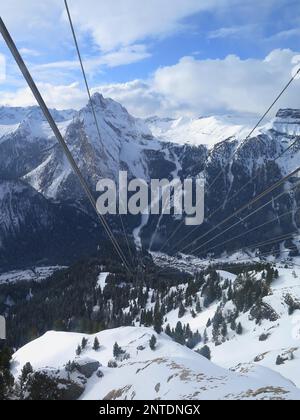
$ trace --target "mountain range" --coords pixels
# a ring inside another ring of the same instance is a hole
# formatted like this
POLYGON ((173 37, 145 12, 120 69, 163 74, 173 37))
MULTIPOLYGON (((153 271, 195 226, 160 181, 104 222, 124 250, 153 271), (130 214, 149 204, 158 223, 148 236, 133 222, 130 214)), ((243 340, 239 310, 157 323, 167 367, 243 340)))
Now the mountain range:
MULTIPOLYGON (((296 143, 300 135, 300 111, 291 109, 279 110, 275 119, 257 130, 245 141, 253 121, 247 117, 237 119, 222 117, 181 118, 177 119, 152 117, 144 120, 132 117, 120 104, 97 93, 92 98, 100 130, 99 136, 94 122, 91 103, 79 111, 69 110, 51 112, 92 191, 96 192, 96 183, 102 177, 118 180, 118 170, 127 170, 130 178, 138 177, 148 181, 152 178, 197 177, 201 174, 206 181, 205 222, 195 233, 175 216, 126 217, 124 225, 133 244, 142 243, 145 248, 157 251, 175 231, 172 243, 166 246, 165 251, 173 253, 181 249, 174 246, 180 240, 182 249, 191 243, 197 245, 197 238, 211 227, 293 170, 299 161, 300 146, 296 143)), ((85 248, 88 254, 101 246, 103 234, 61 149, 38 107, 20 108, 0 107, 0 205, 1 209, 0 238, 0 264, 3 269, 12 269, 41 262, 66 265, 76 260, 85 248)), ((228 254, 235 248, 258 243, 299 229, 299 190, 296 176, 267 196, 255 208, 283 192, 281 196, 245 222, 231 230, 230 237, 234 237, 246 230, 252 230, 248 237, 242 237, 227 244, 225 250, 228 254), (264 223, 267 225, 256 231, 255 227, 264 223)), ((228 238, 228 234, 210 245, 214 247, 213 256, 224 252, 224 248, 217 245, 228 238)), ((116 234, 121 232, 120 220, 116 217, 110 221, 116 234)), ((285 241, 285 246, 293 247, 293 241, 285 241)), ((273 250, 274 245, 262 248, 267 251, 273 250)), ((204 250, 196 253, 201 256, 208 255, 204 250)), ((275 249, 280 249, 280 240, 275 249)))

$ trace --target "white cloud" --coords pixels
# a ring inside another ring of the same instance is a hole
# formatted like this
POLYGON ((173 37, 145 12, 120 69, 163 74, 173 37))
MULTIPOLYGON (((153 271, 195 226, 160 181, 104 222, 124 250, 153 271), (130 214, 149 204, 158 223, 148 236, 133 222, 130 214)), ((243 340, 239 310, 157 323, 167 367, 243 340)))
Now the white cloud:
POLYGON ((105 54, 98 61, 99 65, 105 65, 109 67, 114 67, 129 64, 131 64, 149 57, 152 55, 147 51, 147 46, 140 44, 130 46, 124 47, 116 51, 105 54))
POLYGON ((256 25, 245 25, 241 26, 236 26, 219 28, 219 29, 212 31, 208 33, 208 37, 209 39, 228 38, 234 38, 242 36, 249 36, 255 29, 256 25))
MULTIPOLYGON (((212 9, 218 4, 224 3, 224 0, 169 0, 147 0, 143 2, 139 0, 71 0, 69 6, 77 32, 92 34, 95 42, 102 50, 107 51, 117 50, 123 46, 133 45, 148 37, 158 37, 167 35, 181 28, 183 19, 197 12, 212 9)), ((9 28, 16 37, 24 42, 29 39, 37 42, 46 38, 51 41, 50 47, 61 41, 70 32, 63 0, 11 0, 1 3, 1 15, 9 28)), ((227 3, 236 0, 226 0, 227 3)))
MULTIPOLYGON (((95 42, 103 51, 114 51, 124 47, 143 43, 147 39, 167 36, 183 28, 185 19, 197 13, 212 11, 220 22, 230 23, 232 27, 221 28, 211 33, 211 37, 224 36, 241 31, 243 27, 263 21, 272 14, 273 8, 288 7, 285 3, 293 0, 263 0, 201 0, 111 0, 69 0, 69 6, 75 25, 76 31, 80 36, 84 34, 92 35, 95 42), (233 26, 237 20, 240 26, 233 26)), ((63 0, 10 0, 1 2, 1 16, 18 41, 24 43, 31 41, 29 45, 20 45, 30 50, 33 44, 43 45, 53 50, 67 40, 71 43, 71 35, 63 0)))
MULTIPOLYGON (((109 52, 99 57, 95 58, 89 58, 84 60, 84 66, 87 71, 92 71, 96 69, 100 69, 102 67, 107 67, 111 68, 124 65, 132 64, 146 58, 150 57, 152 55, 147 51, 147 47, 144 45, 138 44, 140 45, 134 45, 122 48, 116 51, 109 52)), ((70 70, 70 71, 80 69, 80 64, 78 60, 68 60, 46 63, 37 65, 32 68, 35 72, 53 69, 70 70)))
POLYGON ((124 83, 103 85, 95 87, 92 91, 94 92, 99 91, 106 97, 110 97, 124 105, 128 110, 132 114, 139 117, 143 117, 160 113, 164 99, 158 92, 151 88, 151 82, 147 82, 140 80, 135 80, 130 82, 124 83))
MULTIPOLYGON (((184 57, 176 64, 172 66, 159 68, 149 80, 135 80, 125 83, 108 84, 95 87, 91 91, 100 91, 104 96, 113 98, 121 103, 134 115, 142 117, 157 114, 162 116, 203 115, 225 113, 229 114, 242 113, 261 115, 267 108, 300 65, 300 55, 290 50, 275 50, 263 59, 251 59, 243 60, 233 55, 229 56, 224 59, 202 60, 191 57, 184 57)), ((77 84, 66 84, 55 85, 48 83, 38 83, 41 90, 49 107, 64 108, 79 108, 85 105, 87 101, 86 92, 77 84)), ((22 88, 13 93, 2 93, 0 97, 0 105, 25 106, 36 104, 28 88, 22 88)), ((300 81, 296 80, 276 107, 292 107, 299 108, 299 97, 300 81)))
MULTIPOLYGON (((87 97, 85 92, 80 89, 77 83, 74 83, 70 85, 60 85, 56 86, 48 83, 39 83, 38 86, 46 103, 50 108, 65 109, 74 108, 78 109, 84 106, 87 102, 87 97)), ((34 105, 38 105, 29 88, 25 87, 19 89, 15 92, 2 92, 0 98, 0 105, 9 106, 22 106, 24 107, 34 105)))
MULTIPOLYGON (((225 113, 229 114, 242 113, 261 115, 271 103, 289 79, 299 61, 299 54, 289 50, 274 50, 264 59, 251 59, 243 60, 236 56, 229 56, 224 59, 208 60, 198 60, 193 57, 184 57, 174 66, 160 68, 156 71, 151 80, 145 81, 137 80, 123 84, 113 84, 97 87, 103 94, 121 102, 133 114, 139 116, 146 116, 157 114, 162 116, 201 115, 225 113)), ((284 107, 292 107, 299 108, 299 81, 295 81, 275 108, 284 107)))
POLYGON ((137 0, 115 0, 111 1, 103 0, 74 0, 70 5, 71 12, 77 25, 80 25, 81 29, 91 32, 95 40, 102 49, 107 51, 115 49, 121 46, 126 46, 134 44, 138 41, 143 40, 149 37, 165 36, 181 28, 183 19, 195 13, 206 10, 212 9, 221 0, 171 0, 149 0, 145 1, 137 0))
MULTIPOLYGON (((185 19, 197 13, 210 11, 214 13, 216 20, 231 25, 209 33, 210 38, 233 36, 239 36, 249 32, 255 23, 270 15, 273 6, 278 4, 278 0, 256 0, 111 0, 69 0, 69 5, 82 51, 88 53, 84 58, 87 71, 100 71, 103 66, 114 67, 138 62, 150 56, 147 46, 152 39, 169 36, 185 27, 185 19), (233 26, 237 20, 240 26, 233 26), (90 41, 92 37, 95 45, 90 41), (92 48, 93 54, 89 53, 92 48)), ((38 81, 45 82, 66 84, 73 80, 71 72, 79 68, 63 0, 12 0, 1 3, 1 14, 23 54, 36 63, 35 57, 42 51, 45 65, 37 69, 38 81), (56 62, 50 62, 54 57, 58 57, 56 62)))
POLYGON ((1 1, 1 16, 4 22, 17 39, 25 42, 29 39, 43 40, 47 38, 51 40, 50 42, 57 41, 61 33, 61 26, 60 24, 63 2, 59 0, 25 0, 1 1))
POLYGON ((277 40, 275 41, 285 40, 289 39, 293 37, 299 37, 300 33, 300 28, 295 28, 287 30, 286 30, 279 32, 271 37, 268 38, 268 40, 277 40))
POLYGON ((37 50, 28 48, 23 47, 25 48, 20 48, 20 50, 19 50, 21 55, 23 56, 32 57, 36 57, 40 56, 40 54, 37 50))
MULTIPOLYGON (((186 57, 174 66, 159 69, 155 74, 153 83, 154 89, 165 97, 169 103, 169 107, 175 111, 185 108, 198 114, 225 112, 231 113, 238 112, 261 114, 273 100, 290 78, 293 67, 292 61, 295 53, 290 50, 275 50, 263 60, 255 59, 243 60, 236 56, 229 56, 222 60, 197 60, 191 57, 186 57)), ((299 92, 293 85, 280 103, 283 106, 299 107, 299 92)))

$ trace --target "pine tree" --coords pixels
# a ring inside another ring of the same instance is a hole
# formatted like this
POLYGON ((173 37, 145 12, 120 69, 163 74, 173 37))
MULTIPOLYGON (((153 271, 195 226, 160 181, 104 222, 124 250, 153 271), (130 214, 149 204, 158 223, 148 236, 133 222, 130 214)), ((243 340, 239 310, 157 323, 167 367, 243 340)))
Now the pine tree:
POLYGON ((163 318, 159 302, 159 300, 157 300, 154 311, 154 315, 153 326, 156 333, 159 334, 162 332, 163 318))
POLYGON ((236 327, 237 328, 235 319, 232 319, 230 326, 231 330, 236 331, 236 327))
POLYGON ((209 360, 211 360, 211 352, 209 346, 205 345, 203 348, 198 351, 197 352, 202 356, 209 360))
POLYGON ((186 346, 191 349, 198 345, 201 341, 202 339, 200 334, 198 330, 194 333, 191 333, 188 338, 187 341, 186 346))
POLYGON ((28 362, 23 366, 21 373, 21 374, 19 378, 21 385, 22 386, 26 381, 29 375, 33 373, 33 369, 32 365, 28 362))
POLYGON ((79 344, 76 350, 76 355, 79 356, 81 355, 82 351, 82 349, 80 345, 79 344))
POLYGON ((196 308, 196 312, 198 313, 202 313, 200 312, 202 311, 200 301, 198 297, 197 299, 196 308))
POLYGON ((170 337, 172 337, 172 332, 170 326, 170 324, 167 324, 165 331, 166 334, 170 337))
POLYGON ((178 317, 179 319, 183 317, 184 316, 186 311, 182 303, 182 301, 179 306, 178 317))
POLYGON ((231 301, 233 297, 233 292, 231 282, 228 290, 227 298, 229 302, 230 301, 231 301))
POLYGON ((242 335, 243 333, 243 328, 240 322, 237 327, 236 331, 238 335, 242 335))
POLYGON ((152 336, 149 343, 150 347, 150 349, 154 351, 156 348, 157 340, 155 336, 153 334, 152 336))
POLYGON ((116 358, 118 358, 126 352, 119 346, 117 342, 114 344, 113 351, 113 356, 116 358))
POLYGON ((82 340, 81 347, 83 351, 86 347, 88 343, 88 340, 84 337, 82 340))
POLYGON ((100 349, 100 345, 99 341, 97 337, 95 337, 93 346, 93 350, 98 351, 100 349))
POLYGON ((12 350, 7 347, 5 347, 1 350, 0 348, 0 400, 7 400, 11 394, 12 388, 14 384, 14 379, 11 373, 10 372, 10 365, 12 354, 12 350))
POLYGON ((208 336, 206 328, 204 331, 203 338, 203 343, 206 344, 207 344, 208 340, 208 336))
POLYGON ((221 332, 222 336, 225 338, 227 337, 228 331, 226 322, 223 322, 221 332))
POLYGON ((174 337, 175 341, 183 345, 185 344, 185 341, 183 328, 181 322, 179 321, 176 326, 174 334, 174 337))
POLYGON ((75 371, 77 367, 75 361, 71 362, 70 360, 66 365, 65 368, 66 372, 71 373, 75 371))

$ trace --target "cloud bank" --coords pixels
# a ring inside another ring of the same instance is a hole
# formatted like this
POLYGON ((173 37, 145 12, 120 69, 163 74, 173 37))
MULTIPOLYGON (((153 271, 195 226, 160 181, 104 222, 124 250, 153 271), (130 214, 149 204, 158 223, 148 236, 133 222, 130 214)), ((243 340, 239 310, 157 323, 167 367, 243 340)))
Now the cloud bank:
MULTIPOLYGON (((185 115, 198 116, 218 114, 235 114, 242 113, 259 115, 263 113, 290 78, 292 73, 300 66, 300 53, 288 50, 275 50, 263 59, 248 59, 244 60, 234 55, 230 55, 223 59, 207 60, 201 60, 194 57, 183 57, 176 65, 160 68, 147 80, 135 80, 124 83, 113 83, 93 87, 93 92, 100 91, 104 96, 112 98, 120 102, 135 116, 143 117, 156 114, 162 116, 180 116, 185 115)), ((39 85, 50 107, 65 108, 73 107, 79 108, 85 104, 87 100, 85 91, 80 89, 77 83, 56 86, 45 82, 39 85)), ((15 94, 8 93, 1 96, 0 103, 14 105, 30 105, 35 102, 27 89, 19 89, 15 94)), ((299 99, 300 81, 296 80, 285 95, 278 106, 299 108, 300 104, 299 99)))
MULTIPOLYGON (((262 114, 271 103, 290 78, 295 69, 300 67, 299 54, 289 50, 275 50, 263 59, 249 59, 243 60, 233 55, 229 56, 224 59, 208 60, 198 60, 193 57, 184 57, 175 65, 158 69, 149 81, 136 80, 130 83, 105 85, 97 88, 103 93, 123 103, 133 114, 141 116, 157 114, 163 116, 170 116, 191 115, 196 116, 218 114, 229 114, 246 113, 258 115, 262 114)), ((300 83, 297 79, 277 106, 300 108, 299 96, 300 83)))

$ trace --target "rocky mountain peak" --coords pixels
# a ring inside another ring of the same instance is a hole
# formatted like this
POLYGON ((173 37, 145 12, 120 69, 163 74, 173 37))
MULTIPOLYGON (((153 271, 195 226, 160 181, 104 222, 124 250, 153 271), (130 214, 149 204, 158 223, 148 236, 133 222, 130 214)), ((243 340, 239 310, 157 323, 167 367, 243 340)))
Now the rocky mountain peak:
POLYGON ((300 121, 300 109, 295 109, 288 108, 284 109, 281 109, 277 112, 276 117, 277 118, 285 119, 288 118, 300 121))

